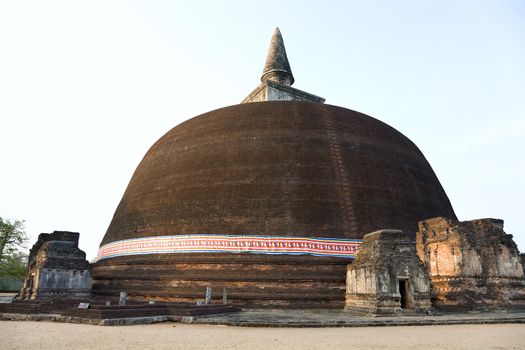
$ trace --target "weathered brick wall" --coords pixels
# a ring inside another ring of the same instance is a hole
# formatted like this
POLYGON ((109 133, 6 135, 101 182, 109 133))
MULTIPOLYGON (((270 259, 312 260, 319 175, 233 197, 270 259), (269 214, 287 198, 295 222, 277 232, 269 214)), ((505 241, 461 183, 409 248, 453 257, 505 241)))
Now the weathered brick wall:
POLYGON ((484 219, 461 222, 441 217, 420 221, 416 238, 418 255, 423 262, 429 274, 434 295, 434 303, 439 306, 452 306, 469 308, 486 307, 504 307, 510 305, 525 305, 524 272, 517 247, 511 235, 506 234, 503 229, 503 221, 496 219, 484 219))

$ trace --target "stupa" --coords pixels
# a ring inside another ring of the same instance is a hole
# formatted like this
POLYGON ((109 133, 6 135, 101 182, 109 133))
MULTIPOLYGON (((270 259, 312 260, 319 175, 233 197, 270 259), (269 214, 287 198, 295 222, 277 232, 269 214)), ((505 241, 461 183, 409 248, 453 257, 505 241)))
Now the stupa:
POLYGON ((402 230, 414 241, 419 221, 436 217, 457 219, 449 200, 432 168, 416 145, 398 131, 383 122, 353 110, 325 104, 323 98, 292 87, 294 80, 280 31, 275 29, 259 86, 239 104, 215 110, 190 119, 170 130, 152 146, 136 169, 101 243, 98 260, 93 266, 93 294, 101 296, 115 296, 124 290, 132 300, 192 301, 202 297, 205 287, 212 287, 215 298, 221 298, 225 289, 232 304, 249 306, 320 307, 343 308, 345 301, 345 285, 347 266, 352 260, 364 235, 380 229, 402 230))

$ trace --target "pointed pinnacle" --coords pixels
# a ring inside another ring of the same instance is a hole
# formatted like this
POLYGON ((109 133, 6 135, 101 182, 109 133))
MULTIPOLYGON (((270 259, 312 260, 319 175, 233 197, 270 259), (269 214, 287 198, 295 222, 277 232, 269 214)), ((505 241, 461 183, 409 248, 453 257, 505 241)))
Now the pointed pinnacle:
POLYGON ((287 57, 283 39, 278 27, 276 27, 272 36, 271 41, 261 79, 263 83, 268 80, 274 81, 286 85, 291 86, 294 81, 289 62, 287 57))

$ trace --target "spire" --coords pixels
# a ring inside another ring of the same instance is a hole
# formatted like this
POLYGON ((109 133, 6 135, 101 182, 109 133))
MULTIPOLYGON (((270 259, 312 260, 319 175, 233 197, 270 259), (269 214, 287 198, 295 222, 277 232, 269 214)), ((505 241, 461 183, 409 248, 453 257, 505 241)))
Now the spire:
POLYGON ((294 78, 291 71, 283 41, 279 28, 275 28, 271 41, 263 71, 261 78, 261 83, 240 103, 246 103, 281 100, 282 101, 307 101, 311 102, 324 103, 325 99, 290 86, 294 83, 294 78))
POLYGON ((282 36, 278 27, 276 27, 273 33, 264 68, 261 78, 261 82, 265 82, 268 80, 276 82, 285 85, 290 86, 293 84, 294 80, 288 60, 282 36))

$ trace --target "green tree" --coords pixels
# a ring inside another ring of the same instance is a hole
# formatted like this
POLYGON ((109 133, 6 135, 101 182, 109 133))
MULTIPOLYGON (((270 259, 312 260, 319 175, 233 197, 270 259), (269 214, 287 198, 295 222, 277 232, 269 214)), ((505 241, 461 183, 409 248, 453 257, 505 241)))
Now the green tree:
POLYGON ((25 251, 25 244, 28 239, 24 229, 24 221, 18 220, 12 221, 8 219, 5 220, 0 217, 0 291, 14 291, 20 288, 20 286, 25 276, 27 268, 27 255, 25 251))
POLYGON ((14 220, 14 221, 0 217, 0 263, 2 263, 9 257, 15 257, 20 253, 28 239, 27 235, 24 228, 24 220, 14 220))
POLYGON ((17 252, 9 256, 6 256, 0 264, 0 277, 10 277, 17 280, 23 280, 25 276, 27 268, 27 255, 19 252, 17 252))

